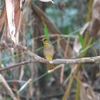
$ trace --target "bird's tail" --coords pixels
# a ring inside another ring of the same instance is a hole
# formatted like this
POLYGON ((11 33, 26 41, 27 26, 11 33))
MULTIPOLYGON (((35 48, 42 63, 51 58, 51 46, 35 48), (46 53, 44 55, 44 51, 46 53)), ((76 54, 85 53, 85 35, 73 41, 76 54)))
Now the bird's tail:
POLYGON ((54 68, 54 64, 47 64, 46 68, 48 69, 46 70, 53 70, 54 68))

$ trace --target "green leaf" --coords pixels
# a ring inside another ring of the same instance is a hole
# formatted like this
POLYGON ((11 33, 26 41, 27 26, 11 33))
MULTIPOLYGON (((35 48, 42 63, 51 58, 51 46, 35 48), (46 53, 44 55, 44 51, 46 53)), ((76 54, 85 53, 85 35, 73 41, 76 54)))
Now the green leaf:
POLYGON ((44 34, 47 39, 49 38, 48 30, 47 26, 44 21, 43 17, 42 16, 42 20, 44 28, 44 34))
POLYGON ((84 46, 84 41, 82 36, 79 31, 78 34, 79 40, 80 42, 83 50, 84 46))

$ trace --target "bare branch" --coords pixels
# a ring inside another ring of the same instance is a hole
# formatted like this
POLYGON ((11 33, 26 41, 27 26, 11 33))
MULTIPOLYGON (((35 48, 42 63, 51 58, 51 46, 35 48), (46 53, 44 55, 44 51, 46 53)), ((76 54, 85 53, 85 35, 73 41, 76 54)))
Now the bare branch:
POLYGON ((75 59, 55 59, 50 61, 37 55, 29 50, 28 49, 28 48, 22 45, 16 44, 11 44, 3 42, 0 43, 0 48, 2 51, 2 48, 12 48, 19 49, 23 51, 28 55, 33 58, 34 61, 35 59, 35 62, 47 63, 58 64, 71 64, 82 63, 91 62, 95 62, 100 61, 100 56, 90 57, 75 59))
POLYGON ((31 61, 26 61, 12 65, 1 68, 0 67, 0 72, 3 71, 13 68, 20 67, 23 65, 35 62, 36 61, 33 61, 29 60, 31 61))

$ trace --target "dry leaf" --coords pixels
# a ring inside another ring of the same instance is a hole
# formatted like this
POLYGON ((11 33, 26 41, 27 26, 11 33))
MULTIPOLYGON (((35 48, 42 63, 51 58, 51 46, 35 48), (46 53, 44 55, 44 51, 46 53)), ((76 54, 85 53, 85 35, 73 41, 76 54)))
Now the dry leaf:
POLYGON ((6 9, 4 5, 2 12, 0 16, 0 32, 2 28, 2 27, 4 23, 6 14, 6 9))
MULTIPOLYGON (((76 53, 80 53, 79 52, 82 48, 82 47, 78 38, 79 37, 76 37, 73 48, 76 53)), ((89 26, 89 22, 87 23, 83 26, 83 27, 80 32, 81 35, 83 36, 85 32, 89 26)))
POLYGON ((100 0, 94 0, 92 10, 92 21, 91 21, 89 30, 91 35, 94 37, 97 35, 100 29, 100 0))
POLYGON ((14 17, 15 27, 15 35, 16 43, 20 42, 19 41, 19 30, 21 25, 22 19, 22 12, 19 8, 20 4, 20 1, 19 0, 15 0, 15 7, 14 5, 15 9, 14 11, 15 15, 14 17))
POLYGON ((18 44, 18 33, 21 23, 22 15, 22 11, 18 8, 20 8, 20 0, 5 0, 5 3, 4 8, 0 17, 0 20, 2 20, 0 25, 0 30, 3 25, 5 22, 4 32, 2 38, 2 40, 8 41, 6 40, 9 39, 13 40, 13 42, 17 41, 18 44))
POLYGON ((80 53, 79 52, 82 48, 82 47, 80 43, 78 38, 77 36, 74 43, 74 47, 73 48, 76 53, 80 53))
POLYGON ((80 96, 81 100, 98 100, 96 97, 95 93, 90 85, 86 83, 82 83, 81 85, 80 96))
POLYGON ((8 33, 11 39, 15 42, 15 29, 14 16, 15 16, 14 11, 14 0, 5 0, 5 3, 7 15, 8 27, 8 33))

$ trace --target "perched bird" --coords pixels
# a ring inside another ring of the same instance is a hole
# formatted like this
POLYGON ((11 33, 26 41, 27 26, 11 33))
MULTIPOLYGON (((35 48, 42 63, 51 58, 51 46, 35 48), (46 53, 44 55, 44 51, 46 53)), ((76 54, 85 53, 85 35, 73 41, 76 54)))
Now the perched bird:
MULTIPOLYGON (((43 54, 47 60, 52 60, 54 55, 54 47, 50 41, 48 39, 44 38, 43 37, 42 41, 44 45, 43 52, 43 54)), ((47 64, 46 68, 48 69, 46 70, 52 70, 54 68, 54 64, 47 64)))

